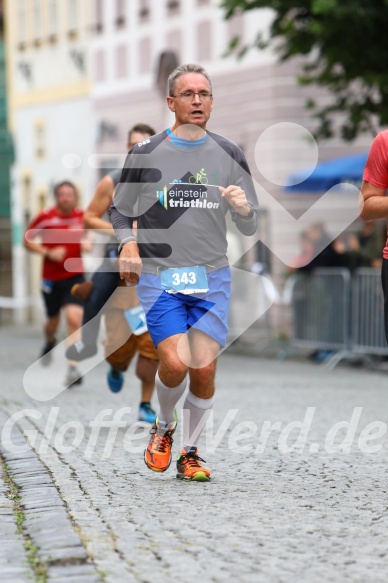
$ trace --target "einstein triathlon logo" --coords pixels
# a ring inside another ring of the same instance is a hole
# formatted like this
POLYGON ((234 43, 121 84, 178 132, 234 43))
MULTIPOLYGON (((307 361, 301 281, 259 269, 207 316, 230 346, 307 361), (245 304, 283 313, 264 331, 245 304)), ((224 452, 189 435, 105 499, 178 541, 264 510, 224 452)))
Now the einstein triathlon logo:
POLYGON ((184 208, 211 209, 218 209, 221 203, 208 200, 208 192, 192 188, 185 188, 187 189, 180 188, 181 183, 176 183, 176 187, 168 189, 165 185, 162 190, 157 190, 157 201, 167 210, 170 208, 184 208))
POLYGON ((162 190, 157 190, 157 201, 167 210, 170 208, 192 208, 213 210, 219 208, 220 204, 219 202, 208 200, 208 187, 214 185, 209 185, 205 171, 202 167, 199 173, 194 174, 188 173, 181 179, 174 179, 169 186, 165 185, 162 190))

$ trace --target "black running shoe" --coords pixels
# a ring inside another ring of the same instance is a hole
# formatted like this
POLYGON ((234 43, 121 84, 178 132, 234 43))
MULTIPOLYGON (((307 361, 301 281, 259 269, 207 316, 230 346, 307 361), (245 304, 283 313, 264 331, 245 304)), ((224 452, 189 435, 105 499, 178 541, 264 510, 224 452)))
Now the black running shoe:
POLYGON ((46 342, 42 350, 40 360, 41 358, 41 363, 43 366, 47 366, 51 363, 52 359, 52 356, 51 351, 54 347, 56 344, 56 340, 52 341, 54 342, 46 342))
POLYGON ((97 353, 97 345, 93 344, 87 345, 81 340, 75 341, 75 343, 68 347, 65 353, 66 358, 69 360, 78 362, 91 357, 97 353))

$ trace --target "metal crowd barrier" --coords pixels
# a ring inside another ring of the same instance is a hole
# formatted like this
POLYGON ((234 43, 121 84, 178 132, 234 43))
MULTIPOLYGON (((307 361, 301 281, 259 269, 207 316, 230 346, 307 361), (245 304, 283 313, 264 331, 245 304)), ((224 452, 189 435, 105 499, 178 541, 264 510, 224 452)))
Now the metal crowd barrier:
POLYGON ((329 268, 318 268, 311 274, 300 274, 295 279, 291 299, 293 318, 293 329, 292 346, 314 350, 347 350, 350 345, 350 273, 347 269, 329 268))
POLYGON ((357 356, 380 355, 388 355, 388 348, 384 331, 384 323, 383 298, 380 271, 372 268, 359 268, 352 276, 348 269, 336 268, 319 268, 308 274, 299 274, 294 279, 291 295, 291 302, 293 322, 292 347, 314 350, 331 350, 335 353, 326 364, 331 368, 343 358, 353 358, 357 356))
POLYGON ((381 283, 381 275, 379 270, 371 268, 361 268, 356 271, 352 281, 352 351, 358 354, 388 355, 388 348, 385 336, 384 323, 384 301, 381 283))

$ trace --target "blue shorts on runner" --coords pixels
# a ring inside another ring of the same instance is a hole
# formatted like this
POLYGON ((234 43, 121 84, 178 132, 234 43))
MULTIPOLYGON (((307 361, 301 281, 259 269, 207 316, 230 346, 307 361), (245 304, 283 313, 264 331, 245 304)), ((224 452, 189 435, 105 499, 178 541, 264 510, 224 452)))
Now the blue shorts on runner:
POLYGON ((186 332, 191 328, 200 330, 211 337, 223 347, 225 347, 228 330, 228 315, 230 295, 231 273, 229 266, 207 273, 209 290, 204 293, 198 293, 187 295, 179 293, 171 294, 166 292, 161 288, 161 277, 153 274, 142 273, 137 288, 137 294, 140 302, 146 313, 147 326, 155 347, 163 340, 173 335, 186 332))

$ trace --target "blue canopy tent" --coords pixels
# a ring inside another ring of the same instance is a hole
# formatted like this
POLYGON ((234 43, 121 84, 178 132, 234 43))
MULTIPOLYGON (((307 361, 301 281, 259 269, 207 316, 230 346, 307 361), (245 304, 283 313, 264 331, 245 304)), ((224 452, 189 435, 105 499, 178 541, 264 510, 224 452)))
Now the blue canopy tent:
POLYGON ((368 153, 361 154, 342 157, 327 161, 317 165, 311 174, 311 169, 298 172, 290 176, 288 180, 289 185, 284 187, 285 192, 325 192, 334 186, 342 182, 349 182, 360 186, 364 169, 367 159, 368 153))

